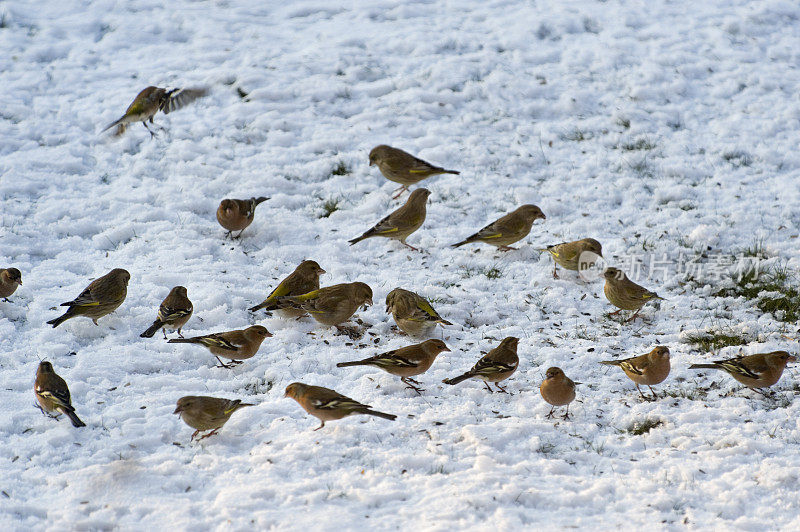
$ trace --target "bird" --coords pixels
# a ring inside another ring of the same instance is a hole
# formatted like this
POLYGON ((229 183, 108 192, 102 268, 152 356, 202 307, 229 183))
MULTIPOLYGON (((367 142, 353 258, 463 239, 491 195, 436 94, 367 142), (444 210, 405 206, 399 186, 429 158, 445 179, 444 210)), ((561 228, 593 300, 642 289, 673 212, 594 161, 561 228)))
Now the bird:
POLYGON ((350 319, 357 309, 363 305, 369 306, 373 304, 372 299, 373 294, 371 288, 363 282, 352 282, 339 284, 321 288, 299 296, 284 296, 277 298, 275 304, 282 309, 294 309, 309 313, 318 322, 327 326, 338 326, 350 319))
POLYGON ((16 268, 7 268, 5 269, 0 269, 0 299, 7 302, 9 297, 14 293, 18 286, 22 285, 21 271, 16 268))
POLYGON ((174 286, 161 304, 158 311, 157 318, 150 327, 139 336, 145 338, 151 338, 160 328, 164 334, 164 338, 167 339, 165 329, 176 330, 178 335, 182 338, 181 329, 189 320, 193 312, 193 306, 187 295, 187 289, 182 286, 174 286))
POLYGON ((440 353, 451 351, 442 340, 432 339, 419 343, 382 353, 359 361, 337 363, 337 367, 365 366, 374 366, 396 376, 400 376, 402 382, 419 394, 423 389, 419 387, 419 382, 411 378, 427 371, 440 353))
POLYGON ((242 408, 255 405, 250 403, 242 403, 239 399, 234 400, 205 396, 184 396, 179 399, 173 414, 178 414, 186 424, 195 429, 190 439, 191 442, 202 431, 211 431, 197 439, 199 441, 216 434, 229 419, 233 413, 242 408))
POLYGON ((452 325, 452 323, 442 318, 425 298, 413 292, 400 288, 395 288, 386 296, 386 312, 391 313, 398 327, 408 335, 416 337, 423 337, 430 333, 437 325, 452 325))
POLYGON ((640 310, 648 301, 656 299, 665 299, 656 293, 648 290, 628 279, 624 272, 614 267, 608 267, 603 274, 605 279, 604 292, 605 296, 618 310, 609 314, 613 315, 617 314, 623 310, 631 310, 635 311, 633 315, 625 321, 633 321, 638 315, 640 310))
POLYGON ((483 380, 487 389, 492 392, 491 388, 488 383, 492 382, 502 393, 508 393, 499 383, 512 375, 516 370, 519 364, 517 350, 519 338, 513 337, 507 337, 502 340, 500 344, 485 355, 467 372, 457 377, 443 380, 444 384, 455 385, 467 379, 476 378, 483 380))
POLYGON ((351 246, 365 239, 373 237, 383 237, 398 240, 404 245, 415 251, 420 251, 405 242, 406 238, 422 226, 426 217, 426 203, 431 191, 420 187, 412 192, 405 204, 385 217, 362 235, 349 241, 351 246))
POLYGON ((41 361, 38 367, 36 376, 34 389, 36 398, 41 410, 45 413, 56 412, 66 415, 70 420, 75 428, 87 426, 77 416, 74 408, 71 403, 70 393, 67 385, 63 378, 56 374, 50 361, 41 361))
POLYGON ((526 237, 529 233, 534 222, 538 219, 547 219, 544 214, 537 205, 525 204, 496 220, 462 241, 450 246, 456 248, 469 243, 482 242, 496 247, 501 251, 516 250, 510 245, 526 237))
POLYGON ((431 164, 397 148, 385 145, 378 145, 371 150, 369 156, 369 166, 377 165, 382 174, 389 180, 403 185, 394 191, 398 193, 391 199, 396 199, 405 191, 409 190, 409 186, 413 185, 431 176, 445 173, 459 175, 459 171, 445 169, 431 164))
POLYGON ((264 339, 273 335, 264 327, 259 325, 255 325, 242 330, 235 330, 188 338, 169 339, 168 343, 190 343, 203 345, 216 357, 219 363, 218 367, 229 368, 242 363, 242 361, 251 358, 255 355, 264 339), (232 360, 227 364, 223 363, 220 357, 232 360))
POLYGON ((556 407, 561 406, 566 406, 567 408, 563 418, 565 420, 569 418, 569 404, 574 400, 576 395, 575 390, 576 383, 566 376, 561 368, 557 367, 549 367, 545 374, 545 378, 540 385, 540 391, 541 395, 546 402, 552 406, 551 410, 545 417, 552 418, 556 407))
POLYGON ((640 389, 640 385, 647 385, 650 390, 653 394, 652 400, 657 400, 658 397, 651 387, 664 381, 670 373, 670 351, 668 347, 664 346, 657 346, 650 352, 646 354, 621 360, 600 361, 601 364, 617 366, 621 368, 628 378, 633 381, 642 398, 646 400, 651 400, 650 398, 646 397, 640 389))
POLYGON ((539 250, 550 254, 554 260, 553 278, 558 279, 557 266, 559 265, 568 270, 575 271, 590 268, 594 263, 598 257, 602 257, 602 246, 597 240, 590 238, 586 238, 580 240, 551 245, 539 250))
POLYGON ((759 393, 766 396, 767 394, 760 389, 769 387, 777 383, 788 362, 797 362, 797 357, 792 355, 785 351, 774 351, 774 352, 735 357, 724 360, 720 360, 709 363, 693 364, 688 369, 711 369, 722 370, 726 372, 739 382, 759 393))
POLYGON ((117 268, 91 282, 80 294, 76 299, 60 304, 69 308, 63 315, 47 322, 55 328, 66 320, 79 316, 91 318, 94 324, 98 325, 97 320, 117 309, 125 300, 127 293, 127 288, 130 278, 130 273, 126 270, 117 268))
POLYGON ((326 421, 337 420, 355 414, 363 414, 375 416, 390 420, 395 420, 397 416, 373 410, 371 406, 360 403, 331 389, 296 382, 287 386, 284 397, 293 398, 308 413, 316 417, 321 421, 321 425, 314 430, 319 430, 324 427, 326 421))
POLYGON ((119 136, 125 132, 128 124, 141 122, 151 135, 151 139, 156 134, 148 127, 147 121, 153 124, 153 119, 159 110, 167 114, 176 110, 201 97, 205 96, 208 92, 206 88, 178 89, 170 90, 149 85, 136 96, 122 117, 103 128, 102 132, 117 126, 115 135, 119 136))
POLYGON ((321 275, 326 273, 315 260, 305 260, 297 266, 295 270, 275 287, 265 300, 259 304, 249 309, 249 311, 254 312, 263 309, 270 311, 275 310, 286 318, 303 316, 305 312, 301 310, 287 308, 283 309, 279 309, 276 304, 276 300, 280 297, 287 296, 298 296, 320 289, 319 278, 321 275))
POLYGON ((234 238, 239 238, 247 227, 253 222, 255 209, 259 204, 269 199, 268 197, 253 197, 248 200, 230 199, 223 199, 220 204, 216 212, 216 216, 219 224, 229 232, 225 235, 234 238), (236 237, 232 237, 233 231, 240 231, 236 237))

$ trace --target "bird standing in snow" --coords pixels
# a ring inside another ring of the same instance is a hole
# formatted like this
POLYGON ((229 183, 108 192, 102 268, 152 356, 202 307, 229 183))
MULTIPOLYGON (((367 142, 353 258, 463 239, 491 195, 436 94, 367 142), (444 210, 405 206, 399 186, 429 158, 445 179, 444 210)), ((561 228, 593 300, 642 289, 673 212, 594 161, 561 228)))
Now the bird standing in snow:
POLYGON ((498 383, 508 378, 517 370, 519 363, 517 352, 519 338, 507 337, 496 347, 483 356, 469 371, 457 377, 443 380, 445 384, 454 385, 471 378, 477 378, 483 380, 487 389, 492 392, 491 388, 488 383, 492 382, 502 393, 509 393, 498 383))
POLYGON ((56 412, 66 415, 70 420, 74 427, 84 427, 85 425, 78 417, 75 413, 75 410, 71 403, 70 393, 67 385, 63 378, 56 374, 51 363, 47 361, 42 361, 38 366, 34 389, 36 398, 43 412, 49 413, 56 412))
POLYGON ((496 247, 501 251, 515 250, 510 245, 526 237, 529 233, 534 222, 538 219, 547 219, 538 206, 526 204, 507 214, 486 226, 461 242, 451 245, 455 248, 469 243, 482 242, 496 247))
POLYGON ((193 312, 193 306, 188 297, 187 290, 184 286, 175 286, 162 302, 158 311, 157 318, 150 327, 139 336, 150 339, 160 328, 164 333, 164 338, 167 339, 165 329, 175 330, 182 338, 181 329, 189 320, 193 312))
POLYGON ((242 361, 251 358, 256 354, 264 339, 273 335, 264 327, 259 325, 255 325, 242 330, 235 330, 188 338, 169 339, 168 343, 190 343, 204 345, 217 359, 220 367, 229 368, 242 363, 242 361), (230 359, 230 363, 226 364, 221 361, 220 357, 230 359))
POLYGON ((437 325, 452 325, 452 323, 442 318, 425 298, 413 292, 400 288, 395 288, 386 296, 386 311, 392 315, 399 328, 408 335, 416 337, 423 337, 429 334, 437 325))
POLYGON ((249 406, 254 406, 253 404, 243 403, 239 400, 234 400, 205 396, 186 396, 180 398, 173 413, 179 415, 185 423, 196 430, 191 436, 190 442, 202 431, 211 431, 200 437, 198 441, 216 434, 237 410, 249 406))
POLYGON ((406 238, 422 226, 426 217, 426 203, 430 193, 427 189, 421 188, 413 191, 405 204, 388 215, 360 236, 349 241, 351 246, 365 239, 375 237, 383 237, 398 240, 404 245, 415 251, 420 251, 405 242, 406 238))
POLYGON ((60 304, 69 308, 62 316, 46 322, 55 328, 65 321, 77 316, 84 316, 90 318, 97 325, 97 319, 115 311, 124 301, 127 294, 127 286, 130 279, 130 273, 123 269, 115 269, 107 274, 92 281, 80 294, 76 299, 60 304))
POLYGON ((378 145, 371 150, 369 156, 369 166, 377 165, 382 174, 389 180, 403 185, 394 191, 398 193, 391 199, 396 199, 405 191, 409 190, 409 186, 413 185, 431 176, 445 173, 459 175, 458 171, 445 169, 431 164, 412 155, 402 150, 385 145, 378 145))
POLYGON ((256 206, 270 198, 264 197, 253 197, 248 200, 230 199, 226 199, 222 200, 216 212, 216 216, 219 223, 224 229, 228 230, 227 236, 234 238, 239 238, 244 230, 253 222, 256 206), (232 237, 232 231, 240 231, 239 235, 232 237))
POLYGON ((796 362, 798 358, 785 351, 776 351, 769 353, 755 354, 747 356, 742 356, 724 360, 714 361, 713 363, 693 364, 688 369, 713 369, 725 371, 739 382, 759 393, 766 395, 761 389, 770 387, 778 382, 788 362, 796 362))
POLYGON ((602 257, 602 246, 597 240, 590 238, 586 238, 580 240, 552 245, 538 251, 548 252, 554 260, 553 279, 558 278, 557 270, 558 264, 567 270, 578 271, 581 267, 586 268, 590 267, 594 264, 594 260, 590 260, 584 264, 581 264, 581 258, 594 259, 598 257, 602 257))
POLYGON ((298 382, 288 385, 285 391, 285 396, 294 399, 308 413, 316 417, 321 421, 321 425, 313 430, 319 430, 324 427, 326 421, 337 420, 355 414, 364 414, 383 418, 389 420, 395 420, 397 416, 373 410, 370 405, 366 405, 345 396, 333 390, 324 387, 308 385, 298 382))
POLYGON ((633 381, 642 398, 646 400, 652 400, 646 397, 640 389, 640 385, 647 385, 653 395, 652 401, 658 398, 658 397, 651 387, 664 381, 670 373, 670 350, 665 346, 656 346, 652 351, 646 354, 621 360, 600 361, 601 364, 617 366, 621 368, 628 378, 633 381))
POLYGON ((275 287, 265 300, 259 304, 249 309, 252 312, 262 309, 269 311, 275 310, 281 315, 286 318, 297 317, 304 315, 305 311, 298 309, 285 308, 281 309, 277 306, 276 302, 279 297, 288 296, 298 296, 320 289, 319 277, 326 272, 319 265, 316 261, 310 260, 305 260, 298 265, 295 270, 275 287))
POLYGON ((564 374, 563 370, 557 367, 552 367, 547 369, 545 377, 540 386, 540 391, 541 395, 546 402, 552 406, 551 410, 546 417, 552 419, 555 408, 561 406, 567 406, 566 411, 563 417, 565 420, 569 418, 569 404, 576 398, 575 388, 576 384, 581 384, 573 381, 564 374))
POLYGON ((624 272, 616 268, 610 267, 605 270, 604 275, 605 280, 604 291, 606 298, 619 309, 611 313, 611 315, 617 314, 623 310, 631 310, 636 311, 625 321, 632 321, 637 317, 642 307, 649 301, 657 299, 665 299, 656 293, 646 289, 627 278, 624 272))
POLYGON ((10 296, 14 293, 18 286, 22 285, 21 272, 16 268, 9 268, 5 269, 0 269, 0 299, 7 301, 10 296))

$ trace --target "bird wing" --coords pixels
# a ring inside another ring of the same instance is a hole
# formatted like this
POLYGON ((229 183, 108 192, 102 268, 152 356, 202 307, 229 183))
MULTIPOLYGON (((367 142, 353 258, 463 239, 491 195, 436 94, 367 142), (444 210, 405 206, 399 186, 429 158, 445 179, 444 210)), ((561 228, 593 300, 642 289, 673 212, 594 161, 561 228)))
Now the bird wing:
POLYGON ((642 375, 644 370, 648 368, 650 361, 646 358, 642 359, 638 359, 639 357, 632 358, 620 361, 618 365, 625 371, 637 375, 642 375))
POLYGON ((569 246, 566 242, 549 246, 545 249, 552 255, 557 258, 561 258, 566 261, 570 261, 574 259, 578 256, 578 246, 569 246))
POLYGON ((415 368, 419 366, 419 362, 411 359, 403 353, 404 348, 402 348, 373 356, 368 360, 378 367, 385 367, 396 368, 400 367, 415 368))
POLYGON ((163 304, 159 307, 159 311, 157 317, 159 321, 167 323, 181 318, 191 314, 193 310, 191 306, 188 308, 175 308, 163 304))
POLYGON ((198 338, 199 342, 207 347, 214 347, 227 350, 238 351, 238 345, 242 345, 244 342, 230 337, 230 333, 216 333, 214 334, 206 335, 198 338))
POLYGON ((652 292, 630 280, 626 278, 623 282, 625 283, 624 291, 626 291, 626 295, 634 299, 643 300, 647 300, 660 297, 654 292, 652 292))
POLYGON ((516 361, 510 360, 508 361, 495 358, 495 353, 490 352, 479 360, 472 369, 472 372, 477 375, 490 375, 502 372, 515 370, 518 365, 518 360, 516 361))
POLYGON ((167 114, 181 108, 195 100, 208 94, 208 90, 204 88, 195 89, 177 89, 170 92, 162 104, 161 108, 164 113, 167 114))
POLYGON ((357 401, 331 390, 316 390, 314 398, 310 399, 310 402, 315 408, 323 410, 337 410, 343 408, 349 410, 356 410, 370 407, 357 401))
POLYGON ((48 398, 58 405, 71 409, 71 399, 69 390, 65 387, 61 388, 48 389, 44 389, 37 387, 36 394, 44 398, 48 398))
POLYGON ((752 379, 759 379, 762 373, 766 371, 768 368, 766 364, 753 363, 745 364, 744 361, 744 357, 739 357, 737 358, 714 362, 729 373, 736 374, 752 379))
POLYGON ((416 300, 416 311, 409 319, 420 321, 431 321, 435 322, 444 321, 427 300, 419 296, 416 300))
POLYGON ((100 304, 94 289, 97 287, 94 280, 90 285, 83 290, 75 299, 69 302, 62 303, 61 306, 95 306, 100 304))

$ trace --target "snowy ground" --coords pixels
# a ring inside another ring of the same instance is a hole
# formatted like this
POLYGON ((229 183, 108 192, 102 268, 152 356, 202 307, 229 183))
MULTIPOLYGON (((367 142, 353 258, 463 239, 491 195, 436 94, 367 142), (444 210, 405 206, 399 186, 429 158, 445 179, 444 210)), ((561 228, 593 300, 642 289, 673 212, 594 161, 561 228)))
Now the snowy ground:
POLYGON ((360 0, 336 2, 46 1, 0 1, 0 266, 18 266, 25 282, 9 303, 0 303, 0 370, 6 414, 0 417, 0 521, 4 530, 77 529, 415 529, 563 527, 596 528, 799 528, 800 408, 796 370, 786 371, 773 401, 742 390, 727 377, 687 370, 690 363, 710 357, 683 341, 688 331, 730 327, 754 339, 722 355, 783 349, 797 353, 796 328, 761 314, 749 300, 711 297, 720 280, 706 270, 690 285, 680 262, 705 252, 707 265, 760 239, 772 259, 800 269, 800 150, 799 54, 800 6, 790 1, 641 2, 360 0), (372 326, 357 343, 307 322, 252 315, 247 311, 304 258, 315 258, 327 271, 322 284, 361 280, 373 287, 376 305, 357 316, 372 326), (433 298, 439 313, 456 324, 440 333, 450 348, 421 379, 428 389, 421 398, 379 370, 335 367, 337 363, 409 344, 392 329, 381 301, 397 285, 433 298), (409 242, 426 250, 422 255, 376 238, 351 247, 346 243, 399 204, 389 198, 395 186, 367 165, 368 150, 381 142, 400 147, 463 174, 431 178, 428 219, 409 242), (610 320, 600 281, 585 283, 567 272, 552 280, 550 260, 534 248, 587 235, 601 240, 608 261, 629 268, 635 256, 646 263, 637 280, 667 298, 658 309, 649 305, 635 325, 610 320), (218 369, 204 349, 139 338, 170 286, 186 285, 196 311, 185 332, 200 334, 262 323, 272 332, 257 356, 233 370, 218 369), (137 92, 149 85, 210 86, 212 95, 157 121, 170 131, 155 140, 138 124, 119 141, 96 133, 121 114, 137 92), (330 387, 399 416, 397 422, 351 417, 313 433, 316 423, 282 392, 296 380, 330 387), (117 266, 132 272, 127 301, 98 326, 77 318, 54 330, 43 323, 89 282, 117 266), (242 398, 259 405, 236 414, 218 436, 189 445, 191 430, 172 414, 176 399, 190 393, 242 398), (519 251, 501 254, 482 246, 447 247, 501 214, 530 201, 546 213, 519 251), (440 380, 465 370, 499 339, 519 335, 521 368, 507 383, 512 395, 490 394, 475 380, 447 388, 440 380), (648 352, 657 343, 672 348, 673 375, 657 389, 677 396, 643 403, 623 374, 596 361, 648 352), (85 430, 43 417, 34 407, 33 380, 39 359, 48 358, 69 384, 85 430), (551 364, 581 383, 572 421, 549 421, 537 386, 551 364), (225 240, 213 214, 221 198, 270 195, 240 242, 225 240), (647 419, 663 423, 643 435, 628 430, 647 419), (328 201, 338 202, 338 210, 321 219, 328 201), (667 269, 648 270, 654 258, 667 269))

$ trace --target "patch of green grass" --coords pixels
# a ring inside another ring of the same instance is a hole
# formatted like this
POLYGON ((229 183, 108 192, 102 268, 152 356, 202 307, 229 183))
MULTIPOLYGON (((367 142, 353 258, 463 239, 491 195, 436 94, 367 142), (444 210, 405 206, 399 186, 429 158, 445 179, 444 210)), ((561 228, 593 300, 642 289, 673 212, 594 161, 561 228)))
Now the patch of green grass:
POLYGON ((575 128, 570 131, 561 134, 560 136, 561 140, 580 142, 590 139, 592 135, 588 135, 583 131, 578 128, 575 128))
POLYGON ((334 212, 338 211, 341 198, 329 198, 323 202, 322 207, 322 212, 319 216, 319 218, 326 218, 330 216, 334 212))
POLYGON ((767 258, 765 243, 763 238, 755 238, 751 244, 740 251, 741 255, 746 257, 763 258, 767 258))
POLYGON ((657 145, 646 138, 640 138, 635 141, 619 145, 622 150, 627 151, 652 150, 657 145))
POLYGON ((616 124, 624 128, 625 129, 629 129, 631 125, 631 123, 629 119, 620 117, 616 120, 616 124))
POLYGON ((769 313, 780 322, 795 323, 800 320, 800 286, 797 280, 796 274, 785 267, 774 266, 761 271, 756 265, 741 273, 740 277, 733 279, 733 286, 722 289, 713 295, 720 297, 735 297, 740 296, 755 302, 757 308, 764 313, 769 313))
POLYGON ((725 347, 746 345, 753 340, 749 337, 733 330, 708 330, 706 331, 687 334, 684 338, 684 342, 704 352, 711 352, 725 347))
POLYGON ((343 161, 339 161, 336 167, 331 171, 331 175, 341 176, 345 175, 349 175, 350 171, 343 161))
POLYGON ((734 150, 723 153, 722 158, 731 164, 736 167, 748 167, 752 165, 753 159, 751 155, 743 151, 739 150, 734 150))
POLYGON ((649 433, 653 429, 664 424, 661 420, 651 418, 647 418, 642 421, 632 422, 626 429, 626 433, 636 436, 641 435, 649 433))
POLYGON ((461 270, 461 274, 462 278, 469 278, 479 274, 485 275, 488 279, 496 279, 502 277, 502 270, 494 266, 492 267, 477 268, 469 267, 463 267, 461 270))
POLYGON ((492 279, 496 279, 502 277, 502 271, 496 267, 492 267, 490 268, 485 268, 481 271, 487 278, 492 279))

